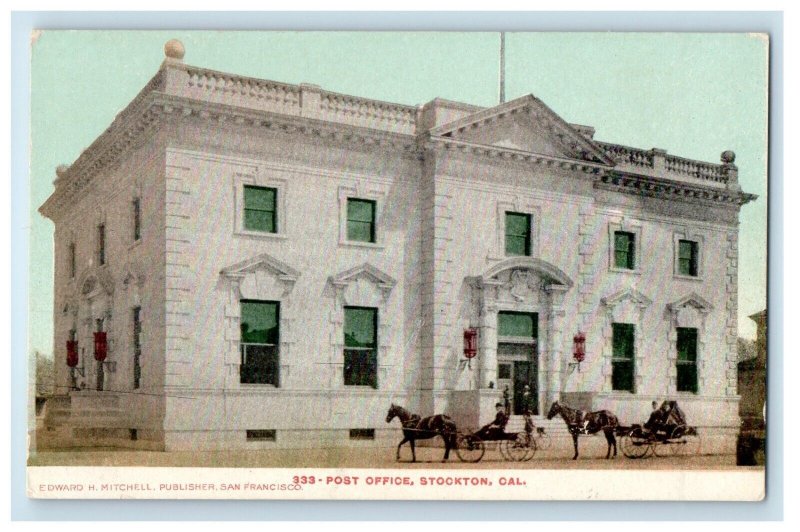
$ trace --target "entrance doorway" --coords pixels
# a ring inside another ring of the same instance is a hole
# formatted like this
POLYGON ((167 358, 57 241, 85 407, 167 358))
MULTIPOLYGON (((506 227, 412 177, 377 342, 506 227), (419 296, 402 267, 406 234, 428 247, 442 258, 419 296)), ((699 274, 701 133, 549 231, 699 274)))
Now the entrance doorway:
POLYGON ((537 313, 499 312, 498 317, 497 379, 498 389, 502 391, 508 388, 512 415, 522 415, 527 407, 533 415, 539 415, 538 394, 538 317, 537 313))

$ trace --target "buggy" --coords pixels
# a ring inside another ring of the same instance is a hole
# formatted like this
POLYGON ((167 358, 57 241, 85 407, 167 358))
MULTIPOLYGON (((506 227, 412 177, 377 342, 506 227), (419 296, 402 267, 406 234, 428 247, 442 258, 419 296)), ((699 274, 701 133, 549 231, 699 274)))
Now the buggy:
POLYGON ((683 412, 675 401, 664 401, 660 407, 652 413, 649 420, 643 424, 635 424, 630 427, 619 427, 619 433, 622 437, 621 445, 623 454, 630 458, 642 458, 651 453, 656 456, 675 455, 679 454, 694 455, 698 453, 700 445, 699 436, 696 427, 689 426, 683 412))
POLYGON ((484 440, 475 431, 468 433, 459 433, 457 437, 456 453, 461 461, 475 463, 482 459, 486 450, 486 442, 495 441, 503 458, 510 461, 528 461, 533 457, 537 449, 536 439, 533 434, 535 428, 530 412, 526 411, 523 416, 525 425, 523 432, 503 432, 491 440, 484 440))

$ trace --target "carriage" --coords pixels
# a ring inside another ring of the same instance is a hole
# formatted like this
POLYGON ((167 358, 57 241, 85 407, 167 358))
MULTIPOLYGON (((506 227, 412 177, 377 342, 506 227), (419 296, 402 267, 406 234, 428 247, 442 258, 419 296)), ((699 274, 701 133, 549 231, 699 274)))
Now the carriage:
POLYGON ((688 425, 685 416, 676 401, 664 401, 660 407, 651 414, 650 418, 645 424, 635 424, 629 427, 619 427, 618 432, 622 439, 621 443, 623 455, 636 459, 645 457, 649 454, 656 456, 679 455, 695 455, 699 452, 700 442, 697 428, 688 425))
POLYGON ((533 458, 538 447, 534 435, 535 427, 530 413, 526 412, 523 416, 524 420, 524 430, 520 432, 507 432, 503 431, 490 439, 483 439, 475 431, 468 433, 458 432, 455 451, 461 461, 473 463, 478 462, 482 459, 486 451, 487 443, 496 442, 498 449, 505 460, 512 461, 527 461, 533 458))

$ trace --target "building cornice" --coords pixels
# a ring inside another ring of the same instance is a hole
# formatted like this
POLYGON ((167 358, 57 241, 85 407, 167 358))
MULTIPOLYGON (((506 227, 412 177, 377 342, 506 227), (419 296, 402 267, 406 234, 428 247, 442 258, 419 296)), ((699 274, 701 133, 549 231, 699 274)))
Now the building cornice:
POLYGON ((151 89, 159 76, 155 76, 149 85, 148 92, 143 91, 115 120, 97 140, 79 156, 78 160, 67 170, 59 170, 59 178, 55 181, 56 189, 38 211, 50 219, 66 204, 93 181, 98 174, 113 170, 126 154, 144 144, 149 136, 167 116, 193 117, 222 124, 261 128, 278 133, 306 135, 341 143, 362 149, 388 149, 416 159, 419 155, 415 136, 305 117, 294 116, 217 103, 212 103, 164 93, 151 89))
POLYGON ((742 192, 740 189, 723 189, 689 184, 671 180, 615 171, 610 171, 598 176, 594 184, 595 189, 606 190, 626 194, 651 197, 668 200, 678 200, 711 205, 725 204, 738 207, 756 199, 757 195, 742 192))

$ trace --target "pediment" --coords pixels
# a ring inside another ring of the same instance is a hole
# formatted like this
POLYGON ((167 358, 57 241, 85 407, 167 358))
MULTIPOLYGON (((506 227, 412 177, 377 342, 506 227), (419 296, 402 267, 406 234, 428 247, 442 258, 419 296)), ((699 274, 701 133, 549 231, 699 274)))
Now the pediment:
POLYGON ((107 295, 113 294, 114 290, 114 280, 105 268, 92 268, 82 273, 77 282, 78 292, 82 297, 91 297, 96 294, 103 293, 107 295))
POLYGON ((283 281, 295 282, 299 277, 300 273, 286 264, 266 253, 263 253, 254 257, 227 267, 221 270, 221 275, 231 278, 240 278, 245 276, 249 273, 260 271, 268 271, 283 281))
POLYGON ((670 311, 675 312, 683 308, 690 307, 695 309, 699 312, 705 314, 713 310, 713 306, 706 300, 697 294, 693 292, 667 305, 670 311))
POLYGON ((512 101, 487 109, 482 110, 456 121, 434 128, 430 136, 447 138, 472 144, 496 147, 541 155, 547 157, 587 161, 613 166, 614 162, 606 155, 605 151, 584 134, 561 118, 542 102, 532 95, 527 95, 512 101))
POLYGON ((331 277, 330 280, 333 285, 338 287, 345 286, 358 279, 365 278, 382 288, 391 289, 396 284, 396 280, 376 267, 368 263, 365 263, 356 267, 349 269, 331 277))
POLYGON ((625 301, 629 301, 640 308, 644 308, 649 307, 652 303, 652 301, 638 291, 632 288, 629 288, 615 293, 610 296, 602 298, 603 304, 612 308, 625 301))
POLYGON ((539 278, 545 281, 550 285, 562 285, 568 288, 573 286, 573 281, 560 269, 554 265, 540 259, 532 257, 513 257, 505 260, 491 267, 479 277, 481 284, 495 284, 498 282, 510 281, 512 277, 517 277, 518 281, 520 276, 514 276, 514 272, 522 272, 529 271, 535 274, 539 278), (502 275, 508 272, 508 275, 502 275))

